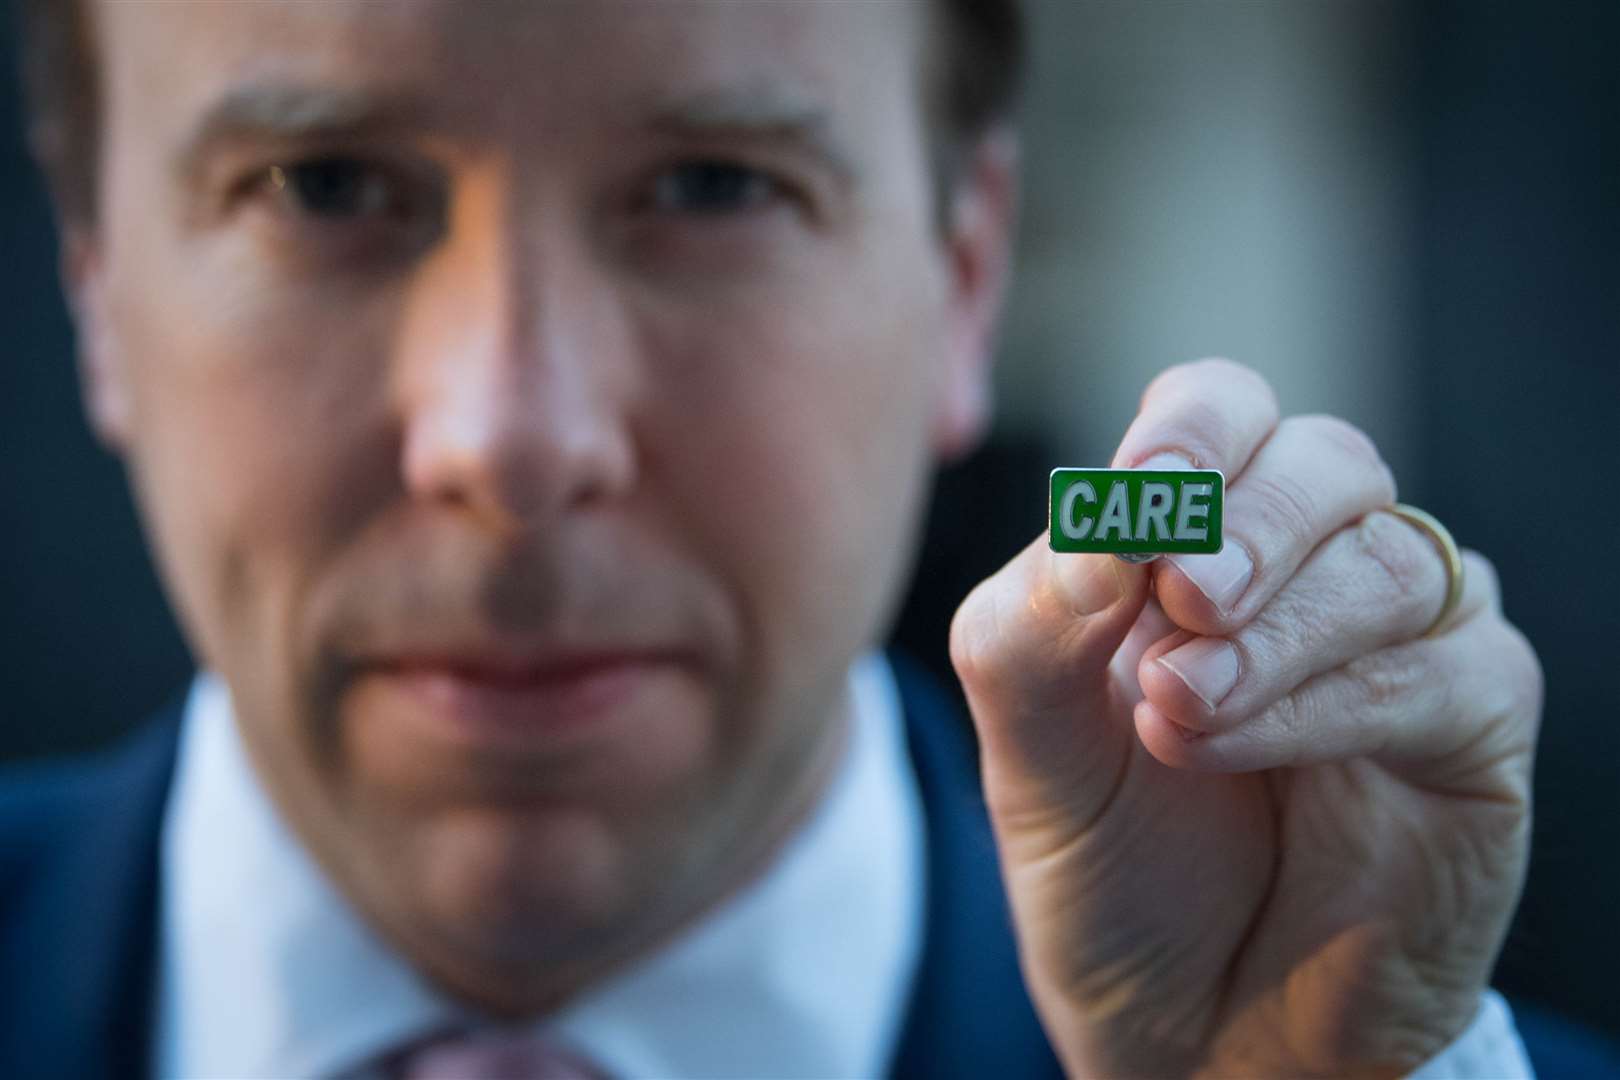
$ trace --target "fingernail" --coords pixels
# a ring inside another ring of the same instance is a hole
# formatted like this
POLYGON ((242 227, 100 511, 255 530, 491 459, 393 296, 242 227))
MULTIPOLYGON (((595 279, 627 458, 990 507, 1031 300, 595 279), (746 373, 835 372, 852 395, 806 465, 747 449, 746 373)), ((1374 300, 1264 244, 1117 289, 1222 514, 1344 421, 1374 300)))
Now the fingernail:
POLYGON ((1117 560, 1107 555, 1058 555, 1057 578, 1070 606, 1076 615, 1090 615, 1105 609, 1119 599, 1123 592, 1117 560))
POLYGON ((1168 557, 1221 613, 1228 613, 1241 597, 1252 579, 1254 569, 1252 559, 1241 544, 1228 539, 1220 551, 1213 554, 1173 555, 1168 557))
POLYGON ((1188 688, 1213 710, 1231 692, 1239 677, 1239 659, 1235 649, 1227 640, 1216 638, 1198 638, 1180 646, 1160 658, 1158 662, 1180 678, 1188 688))

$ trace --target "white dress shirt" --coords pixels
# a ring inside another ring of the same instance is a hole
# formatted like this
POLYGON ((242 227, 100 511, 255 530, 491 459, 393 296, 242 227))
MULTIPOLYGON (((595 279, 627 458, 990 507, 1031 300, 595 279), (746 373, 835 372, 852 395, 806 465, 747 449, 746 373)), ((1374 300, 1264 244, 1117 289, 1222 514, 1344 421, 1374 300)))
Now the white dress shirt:
MULTIPOLYGON (((881 1074, 895 1052, 922 946, 926 884, 924 817, 905 746, 903 715, 892 675, 883 659, 868 655, 850 671, 852 729, 846 753, 820 805, 767 871, 650 957, 599 985, 537 1029, 615 1077, 873 1077, 881 1074)), ((259 783, 237 734, 228 689, 206 673, 196 679, 186 706, 173 788, 165 811, 155 1067, 159 1077, 311 1077, 362 1080, 387 1053, 466 1017, 372 931, 291 834, 259 783)), ((1416 1074, 1424 1080, 1531 1076, 1505 1004, 1492 992, 1469 1030, 1416 1074)))

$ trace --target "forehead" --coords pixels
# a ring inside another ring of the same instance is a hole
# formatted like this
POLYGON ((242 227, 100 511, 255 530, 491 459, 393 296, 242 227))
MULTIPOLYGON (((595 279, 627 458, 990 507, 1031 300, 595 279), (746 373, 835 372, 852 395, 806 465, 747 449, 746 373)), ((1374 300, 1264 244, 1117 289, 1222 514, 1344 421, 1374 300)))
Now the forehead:
POLYGON ((896 103, 915 109, 928 7, 919 0, 856 2, 816 0, 286 0, 279 2, 98 2, 96 28, 111 122, 136 111, 149 123, 183 124, 189 114, 248 86, 305 86, 387 93, 417 102, 440 123, 458 128, 580 127, 711 92, 734 100, 788 98, 854 121, 896 103))

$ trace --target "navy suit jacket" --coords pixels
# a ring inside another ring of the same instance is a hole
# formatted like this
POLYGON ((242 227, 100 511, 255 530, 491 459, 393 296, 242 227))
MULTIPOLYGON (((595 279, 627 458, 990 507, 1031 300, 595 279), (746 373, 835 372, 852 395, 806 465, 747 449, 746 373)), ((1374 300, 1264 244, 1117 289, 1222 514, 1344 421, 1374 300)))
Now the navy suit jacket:
MULTIPOLYGON (((127 1077, 143 1075, 149 1066, 156 976, 160 831, 176 753, 180 706, 175 704, 129 741, 89 761, 24 768, 0 779, 0 1077, 127 1077)), ((1022 985, 993 843, 977 779, 976 753, 969 727, 952 700, 919 669, 900 659, 894 662, 907 721, 908 743, 927 820, 928 892, 924 950, 892 1075, 908 1078, 990 1077, 1044 1078, 1062 1075, 1022 985)), ((1620 1059, 1589 1035, 1517 1003, 1516 1016, 1538 1070, 1548 1076, 1620 1076, 1620 1059)))
MULTIPOLYGON (((176 704, 121 746, 88 761, 25 768, 0 779, 0 1077, 69 1076, 80 1078, 143 1076, 150 1063, 156 977, 160 831, 175 759, 181 706, 176 704)), ((980 796, 971 734, 952 701, 915 668, 899 660, 896 665, 906 715, 909 746, 927 819, 928 897, 924 950, 893 1071, 898 1077, 1055 1077, 1061 1074, 1021 983, 995 852, 980 796)))

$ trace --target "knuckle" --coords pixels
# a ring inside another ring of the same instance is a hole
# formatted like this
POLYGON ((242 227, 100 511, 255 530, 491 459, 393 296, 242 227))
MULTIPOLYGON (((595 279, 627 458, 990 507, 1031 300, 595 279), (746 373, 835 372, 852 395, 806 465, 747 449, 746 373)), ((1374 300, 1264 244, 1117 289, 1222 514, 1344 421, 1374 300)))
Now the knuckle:
POLYGON ((1225 386, 1234 386, 1265 401, 1274 414, 1277 409, 1277 398, 1269 382, 1254 369, 1224 357, 1204 357, 1194 360, 1175 364, 1162 371, 1149 382, 1143 393, 1142 402, 1167 394, 1179 393, 1215 381, 1225 386))
POLYGON ((1543 684, 1540 663, 1528 642, 1513 626, 1500 617, 1476 622, 1465 637, 1455 640, 1443 652, 1447 659, 1442 685, 1454 688, 1444 699, 1446 717, 1463 720, 1462 730, 1470 733, 1467 742, 1454 749, 1456 775, 1473 783, 1485 782, 1485 791, 1525 808, 1529 803, 1535 744, 1540 727, 1543 684))
POLYGON ((994 600, 988 594, 988 584, 980 584, 968 595, 957 609, 951 621, 948 637, 948 651, 953 668, 964 685, 983 685, 987 676, 999 663, 994 646, 995 635, 986 632, 985 621, 993 618, 994 600))
POLYGON ((1541 721, 1543 678, 1538 658, 1520 633, 1505 621, 1497 619, 1470 643, 1466 656, 1457 656, 1452 682, 1465 684, 1468 689, 1455 695, 1454 705, 1465 705, 1469 724, 1480 732, 1467 755, 1476 771, 1507 779, 1518 797, 1528 799, 1530 774, 1541 721))
POLYGON ((1275 701, 1264 710, 1260 718, 1265 728, 1273 733, 1275 740, 1294 741, 1307 737, 1317 723, 1320 707, 1313 694, 1303 690, 1297 690, 1275 701))
POLYGON ((1145 387, 1140 402, 1144 406, 1151 401, 1163 396, 1177 393, 1196 376, 1196 364, 1180 363, 1169 366, 1154 376, 1145 387))
POLYGON ((1292 419, 1313 441, 1325 444, 1335 453, 1349 462, 1355 468, 1373 476, 1382 502, 1394 501, 1395 483, 1392 471, 1385 461, 1374 440, 1360 427, 1340 417, 1327 414, 1307 414, 1292 419))
POLYGON ((1230 444, 1235 434, 1230 418, 1215 405, 1205 400, 1189 400, 1183 405, 1180 417, 1178 446, 1195 466, 1206 467, 1221 460, 1223 456, 1221 448, 1230 444))
POLYGON ((1330 444, 1345 455, 1366 463, 1381 463, 1382 459, 1375 443, 1365 431, 1353 423, 1339 416, 1323 413, 1310 413, 1291 418, 1294 422, 1304 427, 1314 437, 1330 444))
POLYGON ((1520 647, 1524 675, 1522 681, 1524 710, 1523 715, 1532 738, 1539 729, 1545 704, 1545 672, 1538 655, 1524 636, 1515 629, 1514 636, 1520 647))
POLYGON ((1279 472, 1261 476, 1245 477, 1244 484, 1251 496, 1256 496, 1257 513, 1271 529, 1280 531, 1292 541, 1314 546, 1319 515, 1315 497, 1299 480, 1279 472))
POLYGON ((1364 516, 1356 527, 1357 549, 1376 575, 1378 591, 1403 604, 1415 619, 1431 614, 1444 569, 1432 543, 1408 524, 1387 513, 1372 513, 1364 516))
POLYGON ((1404 651, 1391 655, 1389 651, 1364 656, 1350 662, 1343 670, 1355 686, 1362 702, 1376 712, 1392 710, 1411 700, 1425 688, 1419 663, 1404 651))
POLYGON ((954 670, 965 688, 981 692, 993 692, 1004 686, 1016 669, 1010 616, 1006 609, 1006 590, 993 578, 980 583, 959 606, 952 619, 948 635, 948 653, 954 670))
POLYGON ((1461 553, 1464 561, 1466 585, 1468 589, 1476 591, 1483 601, 1482 606, 1490 610, 1499 610, 1501 602, 1500 577, 1493 563, 1480 553, 1471 549, 1463 549, 1461 553))
POLYGON ((1496 651, 1499 657, 1491 666, 1498 674, 1501 687, 1491 710, 1492 715, 1533 728, 1538 725, 1545 695, 1545 675, 1538 655, 1523 633, 1503 618, 1495 620, 1495 634, 1499 643, 1496 651))
POLYGON ((1275 401, 1275 395, 1268 381, 1253 368, 1222 356, 1207 356, 1179 365, 1185 370, 1228 383, 1237 385, 1275 401))

